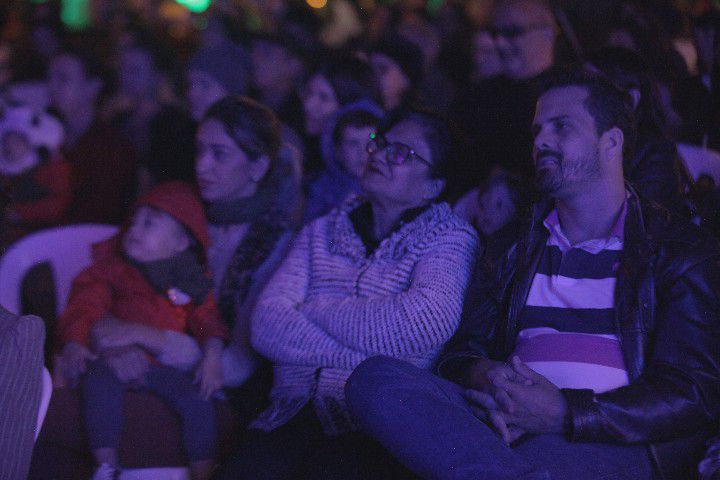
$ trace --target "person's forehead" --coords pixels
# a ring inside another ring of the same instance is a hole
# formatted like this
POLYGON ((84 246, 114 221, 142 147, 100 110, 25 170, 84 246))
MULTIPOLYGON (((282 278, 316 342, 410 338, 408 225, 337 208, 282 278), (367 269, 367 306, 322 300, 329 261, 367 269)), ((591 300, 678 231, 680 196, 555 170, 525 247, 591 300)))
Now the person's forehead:
POLYGON ((148 217, 159 222, 165 222, 172 223, 176 220, 169 214, 155 207, 148 205, 141 205, 136 212, 136 216, 143 215, 148 217))
POLYGON ((226 144, 231 145, 235 144, 225 130, 224 125, 218 120, 214 118, 208 118, 203 120, 198 130, 198 137, 203 140, 205 136, 215 144, 226 144))
POLYGON ((424 137, 422 127, 414 122, 405 120, 395 125, 385 134, 385 138, 391 143, 398 142, 408 145, 419 155, 425 159, 431 160, 431 154, 430 149, 424 137))
POLYGON ((374 131, 374 127, 369 125, 367 126, 360 126, 348 125, 343 128, 342 134, 342 138, 355 139, 360 137, 364 139, 369 139, 369 134, 374 131))
POLYGON ((535 119, 535 123, 537 123, 564 116, 577 119, 586 119, 590 117, 585 104, 588 96, 588 92, 584 87, 576 86, 568 86, 551 89, 541 95, 537 103, 535 119))

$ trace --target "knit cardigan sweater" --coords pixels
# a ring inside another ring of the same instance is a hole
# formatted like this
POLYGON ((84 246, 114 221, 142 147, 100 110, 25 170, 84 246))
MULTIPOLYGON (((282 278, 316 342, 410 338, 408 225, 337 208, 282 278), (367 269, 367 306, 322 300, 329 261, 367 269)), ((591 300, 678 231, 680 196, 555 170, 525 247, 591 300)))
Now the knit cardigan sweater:
POLYGON ((478 239, 471 226, 453 214, 449 206, 444 203, 434 205, 384 239, 376 250, 369 256, 349 217, 350 213, 366 199, 353 195, 329 214, 316 220, 301 231, 287 257, 261 295, 253 315, 251 339, 254 348, 274 363, 274 385, 270 395, 271 406, 251 424, 251 428, 269 431, 285 424, 310 401, 325 431, 330 435, 356 430, 346 405, 343 391, 346 380, 359 363, 373 355, 386 355, 405 360, 421 368, 431 368, 445 342, 452 336, 459 324, 464 294, 478 247, 478 239))

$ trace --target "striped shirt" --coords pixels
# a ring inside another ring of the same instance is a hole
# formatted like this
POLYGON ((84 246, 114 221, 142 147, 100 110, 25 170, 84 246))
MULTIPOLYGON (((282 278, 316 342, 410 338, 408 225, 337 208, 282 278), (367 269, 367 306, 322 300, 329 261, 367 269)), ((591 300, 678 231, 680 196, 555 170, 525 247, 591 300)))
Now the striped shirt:
POLYGON ((614 323, 614 293, 618 268, 623 247, 623 235, 627 204, 625 204, 608 238, 594 239, 572 245, 562 231, 557 213, 554 209, 544 221, 549 236, 532 283, 526 303, 520 315, 518 342, 514 353, 531 368, 561 388, 591 389, 598 393, 627 385, 629 381, 614 323))

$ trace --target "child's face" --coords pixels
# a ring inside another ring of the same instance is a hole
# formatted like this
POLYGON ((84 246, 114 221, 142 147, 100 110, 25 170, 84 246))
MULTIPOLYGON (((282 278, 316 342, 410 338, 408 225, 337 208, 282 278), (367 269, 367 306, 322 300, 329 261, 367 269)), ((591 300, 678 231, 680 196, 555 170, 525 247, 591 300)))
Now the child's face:
POLYGON ((348 126, 343 129, 337 149, 337 156, 338 160, 348 173, 354 177, 359 179, 362 175, 366 167, 368 160, 368 155, 366 148, 370 135, 374 131, 374 127, 358 127, 348 126))
POLYGON ((2 147, 1 151, 4 161, 12 164, 20 161, 27 157, 32 152, 32 148, 26 136, 16 132, 9 132, 2 136, 1 148, 2 147))
POLYGON ((123 247, 127 255, 132 259, 138 262, 143 263, 166 259, 178 254, 189 247, 190 239, 180 223, 166 213, 150 207, 143 206, 138 209, 133 217, 129 228, 123 238, 123 247))
POLYGON ((515 214, 516 209, 509 190, 505 184, 499 184, 492 187, 480 195, 478 199, 478 205, 477 226, 481 231, 483 235, 488 236, 499 230, 509 222, 515 214))

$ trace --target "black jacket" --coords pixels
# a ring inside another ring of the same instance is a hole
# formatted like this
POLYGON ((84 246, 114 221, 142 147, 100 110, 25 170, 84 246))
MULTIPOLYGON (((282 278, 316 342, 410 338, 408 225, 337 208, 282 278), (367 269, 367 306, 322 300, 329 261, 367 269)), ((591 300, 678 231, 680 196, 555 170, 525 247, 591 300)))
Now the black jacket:
MULTIPOLYGON (((720 405, 720 249, 715 241, 689 223, 674 219, 657 205, 645 205, 633 194, 629 199, 625 228, 624 248, 615 293, 615 323, 630 381, 628 386, 599 394, 589 390, 564 389, 571 421, 570 441, 648 445, 658 478, 687 480, 697 476, 697 465, 704 452, 704 443, 716 428, 720 405)), ((441 375, 453 378, 469 356, 505 360, 513 352, 518 332, 518 315, 523 307, 548 235, 542 223, 551 205, 535 205, 530 223, 521 239, 509 252, 496 280, 491 280, 480 272, 471 284, 461 326, 438 366, 441 375)))

